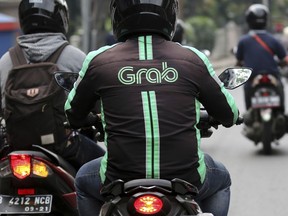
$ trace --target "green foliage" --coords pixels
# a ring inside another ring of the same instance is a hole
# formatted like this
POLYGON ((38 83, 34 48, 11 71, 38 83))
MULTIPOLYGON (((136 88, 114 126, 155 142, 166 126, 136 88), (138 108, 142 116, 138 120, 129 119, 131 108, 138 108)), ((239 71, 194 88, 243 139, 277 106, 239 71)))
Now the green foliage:
POLYGON ((188 44, 192 45, 199 49, 207 49, 212 50, 214 43, 216 27, 214 20, 208 17, 204 16, 193 16, 195 17, 191 17, 186 20, 185 21, 187 28, 186 26, 185 37, 186 39, 188 44))

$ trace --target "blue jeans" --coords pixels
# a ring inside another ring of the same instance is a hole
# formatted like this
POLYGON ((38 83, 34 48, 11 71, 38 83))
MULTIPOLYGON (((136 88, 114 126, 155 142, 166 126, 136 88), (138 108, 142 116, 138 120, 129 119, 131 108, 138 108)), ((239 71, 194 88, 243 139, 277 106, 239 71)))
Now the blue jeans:
POLYGON ((88 162, 104 155, 105 154, 105 150, 95 142, 87 137, 79 133, 75 136, 69 139, 71 143, 69 146, 64 149, 62 154, 59 154, 74 166, 77 170, 83 165, 88 162))
MULTIPOLYGON (((227 216, 229 207, 230 199, 230 189, 231 181, 229 173, 225 167, 220 163, 213 160, 209 155, 205 154, 205 161, 207 169, 207 172, 205 180, 199 191, 199 194, 196 199, 199 203, 203 211, 206 212, 212 213, 216 216, 227 216)), ((101 182, 99 174, 100 165, 102 157, 97 159, 89 162, 82 166, 78 172, 76 176, 76 181, 75 181, 77 196, 77 202, 80 216, 91 216, 98 215, 101 207, 104 201, 100 194, 101 182)))
POLYGON ((206 177, 203 184, 199 190, 199 194, 195 200, 200 206, 203 212, 211 213, 215 216, 227 216, 229 208, 230 200, 230 192, 231 180, 230 175, 228 171, 223 164, 212 159, 212 157, 205 153, 205 160, 207 172, 206 173, 206 177))
POLYGON ((87 163, 83 165, 77 173, 76 177, 75 182, 77 197, 77 202, 79 213, 80 216, 92 216, 99 215, 100 210, 102 205, 104 202, 103 198, 100 194, 100 190, 102 186, 101 181, 100 175, 99 173, 101 162, 102 157, 101 157, 87 163))

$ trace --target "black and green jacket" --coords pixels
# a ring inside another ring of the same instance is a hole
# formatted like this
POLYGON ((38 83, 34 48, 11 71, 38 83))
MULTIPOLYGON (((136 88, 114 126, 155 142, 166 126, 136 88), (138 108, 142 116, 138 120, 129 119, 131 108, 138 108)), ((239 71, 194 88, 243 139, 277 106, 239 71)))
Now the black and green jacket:
POLYGON ((101 101, 101 115, 105 133, 105 141, 108 151, 102 160, 100 174, 104 184, 116 179, 128 180, 138 178, 162 178, 166 179, 181 178, 199 186, 204 181, 206 170, 203 153, 200 149, 200 133, 196 126, 200 116, 200 104, 204 106, 210 115, 225 125, 233 125, 238 117, 238 110, 232 97, 223 87, 206 56, 194 48, 182 46, 176 43, 168 41, 158 36, 152 36, 148 35, 130 39, 123 43, 101 48, 88 54, 81 70, 80 77, 72 90, 66 103, 65 108, 68 119, 71 124, 80 126, 82 121, 94 106, 96 101, 101 101))

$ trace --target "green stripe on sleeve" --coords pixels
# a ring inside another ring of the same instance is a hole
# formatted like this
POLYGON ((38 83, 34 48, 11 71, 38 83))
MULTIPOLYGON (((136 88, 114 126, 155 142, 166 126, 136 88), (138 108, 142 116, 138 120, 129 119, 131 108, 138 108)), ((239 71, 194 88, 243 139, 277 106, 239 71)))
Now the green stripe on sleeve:
POLYGON ((66 110, 71 109, 71 102, 75 96, 77 87, 85 75, 89 66, 91 61, 98 55, 113 47, 117 45, 118 44, 115 44, 111 46, 105 46, 95 51, 90 52, 86 57, 83 63, 82 68, 79 73, 79 76, 76 82, 76 84, 75 82, 72 90, 71 90, 65 103, 64 109, 66 110))
POLYGON ((233 123, 237 123, 236 122, 239 116, 238 109, 234 99, 232 95, 225 89, 224 85, 219 79, 214 70, 212 65, 206 55, 198 50, 192 47, 186 46, 182 46, 184 47, 191 50, 195 53, 202 59, 208 70, 212 78, 218 83, 220 87, 222 92, 226 98, 227 101, 233 113, 233 123))
POLYGON ((201 105, 199 101, 196 98, 195 100, 196 118, 196 122, 195 126, 194 126, 196 130, 196 134, 198 146, 198 156, 199 160, 198 161, 199 165, 198 169, 197 169, 200 176, 201 182, 202 183, 204 182, 206 174, 206 167, 204 159, 204 154, 201 149, 200 147, 201 143, 201 136, 200 131, 197 127, 198 122, 199 124, 200 118, 200 109, 201 105))

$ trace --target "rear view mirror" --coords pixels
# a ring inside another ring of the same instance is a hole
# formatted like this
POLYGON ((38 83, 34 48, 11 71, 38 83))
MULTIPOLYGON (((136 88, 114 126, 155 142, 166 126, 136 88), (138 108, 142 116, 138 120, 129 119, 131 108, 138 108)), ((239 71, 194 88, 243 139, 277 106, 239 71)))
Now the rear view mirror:
POLYGON ((72 90, 74 84, 78 78, 78 73, 74 72, 71 72, 59 71, 54 73, 54 77, 58 85, 68 92, 72 90))
POLYGON ((231 90, 236 88, 247 82, 250 77, 252 73, 252 69, 250 68, 246 68, 240 67, 242 68, 229 68, 224 71, 219 75, 219 79, 224 83, 224 87, 231 90))

